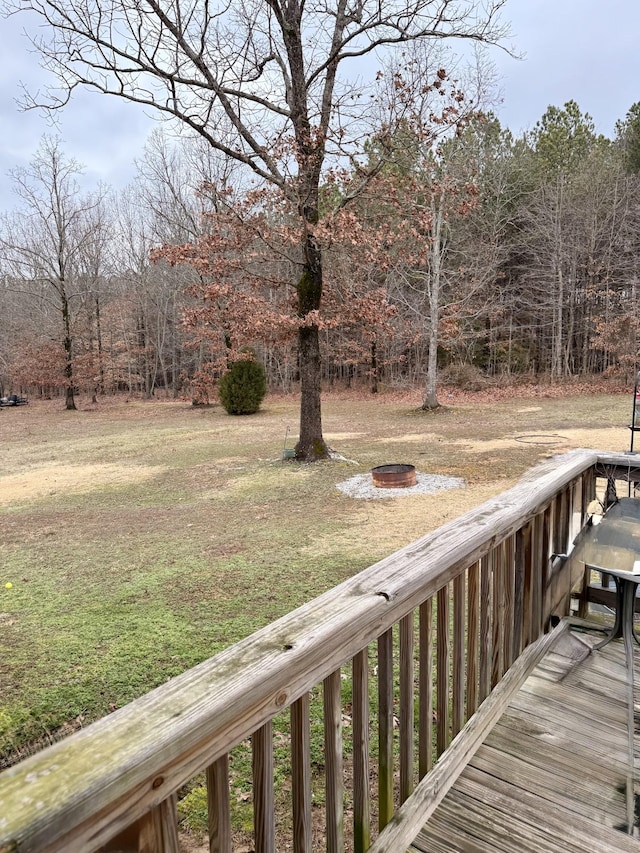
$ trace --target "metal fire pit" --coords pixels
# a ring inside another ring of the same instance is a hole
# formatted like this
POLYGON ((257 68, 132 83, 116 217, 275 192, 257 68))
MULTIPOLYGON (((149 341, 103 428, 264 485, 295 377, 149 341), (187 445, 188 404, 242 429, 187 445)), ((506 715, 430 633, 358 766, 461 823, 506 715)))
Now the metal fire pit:
POLYGON ((415 466, 408 464, 388 464, 373 468, 371 472, 374 486, 381 488, 405 488, 413 486, 417 483, 415 466))

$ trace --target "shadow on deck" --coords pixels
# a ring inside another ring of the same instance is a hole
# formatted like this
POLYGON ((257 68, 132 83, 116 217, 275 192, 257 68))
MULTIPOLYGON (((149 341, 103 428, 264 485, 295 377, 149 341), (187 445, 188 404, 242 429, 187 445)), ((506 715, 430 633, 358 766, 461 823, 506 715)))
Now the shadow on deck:
MULTIPOLYGON (((624 648, 621 639, 596 652, 589 650, 602 636, 576 632, 564 634, 536 667, 413 844, 411 851, 426 853, 521 853, 527 851, 562 853, 640 851, 640 834, 636 825, 633 838, 627 832, 627 782, 629 770, 627 718, 627 690, 624 648)), ((637 806, 640 802, 637 774, 632 772, 634 819, 637 825, 637 806)), ((638 768, 638 738, 634 736, 634 766, 638 768)), ((634 666, 636 683, 640 666, 637 652, 634 666)), ((634 729, 638 731, 638 713, 636 709, 634 729)))

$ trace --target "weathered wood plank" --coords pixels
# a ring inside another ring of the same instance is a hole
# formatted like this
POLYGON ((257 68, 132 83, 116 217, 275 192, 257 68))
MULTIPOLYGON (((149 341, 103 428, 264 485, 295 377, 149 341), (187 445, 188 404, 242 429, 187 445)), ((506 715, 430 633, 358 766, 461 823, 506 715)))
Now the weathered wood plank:
POLYGON ((552 516, 553 512, 552 506, 548 506, 545 510, 541 517, 540 543, 541 549, 540 592, 542 605, 541 622, 539 633, 546 629, 551 614, 550 603, 550 573, 551 535, 552 516))
POLYGON ((627 771, 624 661, 621 644, 614 644, 584 657, 587 638, 564 634, 524 683, 420 834, 413 841, 412 850, 434 853, 479 853, 499 850, 503 853, 581 853, 586 850, 602 853, 640 853, 640 839, 613 828, 626 826, 624 783, 627 771), (594 681, 599 682, 608 670, 612 671, 611 696, 593 689, 594 681), (550 681, 544 675, 550 668, 568 672, 566 679, 550 681), (556 663, 549 665, 549 658, 556 658, 556 663), (564 655, 567 664, 558 663, 564 655))
POLYGON ((531 522, 531 542, 526 565, 528 595, 530 599, 530 605, 528 609, 530 618, 529 629, 526 634, 526 644, 532 642, 542 633, 544 597, 543 586, 546 582, 546 561, 543 556, 542 549, 543 516, 539 513, 531 522))
POLYGON ((503 675, 505 667, 504 661, 505 599, 505 578, 504 549, 501 542, 494 551, 492 587, 493 598, 492 603, 492 626, 493 630, 492 645, 492 658, 491 689, 495 687, 503 675))
POLYGON ((364 853, 369 849, 370 839, 371 815, 370 811, 369 742, 368 649, 366 648, 353 657, 352 684, 353 772, 353 817, 354 853, 364 853))
POLYGON ((503 641, 504 645, 503 658, 503 665, 505 671, 510 667, 514 659, 513 649, 514 643, 515 597, 515 542, 513 534, 502 543, 503 556, 504 590, 504 622, 503 641))
POLYGON ((466 632, 465 611, 466 607, 465 574, 461 573, 453 580, 453 602, 454 606, 453 621, 453 665, 452 688, 452 735, 454 738, 462 728, 464 724, 465 694, 465 640, 466 632))
POLYGON ((433 759, 433 623, 433 613, 434 601, 431 597, 419 607, 419 757, 419 778, 425 776, 431 768, 433 759))
MULTIPOLYGON (((532 825, 540 824, 540 800, 527 790, 514 786, 495 777, 489 777, 469 767, 460 779, 461 791, 474 795, 481 801, 502 813, 512 814, 532 825)), ((637 853, 639 844, 637 839, 631 839, 623 833, 612 832, 611 828, 597 820, 591 821, 572 813, 569 824, 566 810, 556 803, 548 802, 544 811, 545 828, 560 838, 568 831, 574 834, 575 841, 582 845, 582 850, 611 850, 617 853, 637 853)))
POLYGON ((481 704, 489 694, 491 687, 492 657, 492 611, 491 607, 492 597, 492 582, 493 578, 492 565, 493 560, 492 554, 483 556, 480 562, 481 577, 480 582, 480 661, 479 684, 479 700, 481 704))
POLYGON ((274 805, 273 770, 273 745, 272 722, 268 721, 252 735, 252 762, 255 848, 256 853, 275 853, 275 828, 274 805))
POLYGON ((179 853, 177 826, 177 799, 175 794, 152 809, 140 822, 137 853, 179 853))
POLYGON ((437 712, 436 731, 436 753, 439 757, 447 748, 450 740, 449 709, 449 678, 450 656, 450 624, 449 589, 448 585, 439 590, 437 594, 437 626, 436 669, 437 712))
POLYGON ((531 548, 531 533, 532 525, 530 521, 524 528, 515 534, 514 551, 514 617, 512 651, 512 660, 516 659, 524 647, 528 645, 530 633, 530 591, 531 567, 529 562, 529 570, 527 579, 527 563, 531 548))
POLYGON ((509 705, 511 700, 537 663, 567 629, 567 622, 562 622, 552 633, 543 637, 535 644, 528 647, 454 740, 449 749, 426 777, 419 782, 411 797, 397 811, 393 822, 386 827, 371 847, 370 853, 386 853, 403 850, 415 839, 421 826, 426 822, 443 800, 470 759, 509 705))
POLYGON ((225 754, 213 764, 206 769, 206 776, 208 811, 209 853, 231 853, 232 849, 229 785, 229 755, 225 754))
POLYGON ((400 780, 400 802, 404 802, 413 790, 414 744, 414 617, 412 611, 399 622, 399 644, 400 648, 399 675, 400 680, 399 701, 400 780))
POLYGON ((338 668, 324 679, 323 686, 324 733, 325 751, 325 774, 326 820, 325 825, 327 853, 344 853, 344 787, 341 686, 341 672, 338 668))
POLYGON ((467 719, 477 710, 478 702, 479 656, 479 612, 480 590, 480 567, 476 561, 468 570, 467 622, 468 627, 467 650, 466 697, 466 713, 467 719))
POLYGON ((394 792, 393 785, 394 773, 393 750, 393 720, 394 716, 393 699, 393 632, 389 629, 378 640, 378 743, 379 747, 378 772, 378 816, 379 828, 381 829, 392 819, 394 808, 394 792))
POLYGON ((294 853, 311 853, 312 840, 311 829, 311 781, 310 746, 309 694, 306 693, 291 705, 291 744, 292 778, 293 832, 294 853))

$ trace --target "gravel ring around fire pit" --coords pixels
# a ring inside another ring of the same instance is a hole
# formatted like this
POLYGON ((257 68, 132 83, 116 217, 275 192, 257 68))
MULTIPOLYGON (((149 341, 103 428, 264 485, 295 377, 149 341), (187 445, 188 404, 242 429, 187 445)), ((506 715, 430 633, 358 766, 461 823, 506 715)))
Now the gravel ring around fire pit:
POLYGON ((417 473, 416 477, 417 481, 416 485, 404 488, 382 488, 374 486, 371 474, 357 475, 343 482, 337 484, 337 488, 347 496, 359 499, 377 499, 407 497, 419 494, 431 494, 439 491, 464 487, 466 483, 465 479, 441 475, 417 473))

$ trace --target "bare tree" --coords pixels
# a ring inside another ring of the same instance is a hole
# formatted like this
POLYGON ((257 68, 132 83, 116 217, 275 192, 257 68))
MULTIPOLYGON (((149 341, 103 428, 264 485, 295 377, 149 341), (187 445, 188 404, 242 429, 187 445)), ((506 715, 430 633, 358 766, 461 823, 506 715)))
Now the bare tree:
POLYGON ((48 68, 60 82, 45 106, 64 107, 76 86, 85 86, 151 107, 207 140, 211 147, 244 165, 256 180, 277 186, 285 199, 297 209, 300 223, 297 295, 300 324, 298 339, 301 386, 301 415, 297 458, 310 460, 328 455, 321 424, 319 328, 307 319, 320 309, 322 294, 322 248, 315 234, 320 215, 319 188, 327 159, 349 155, 362 135, 368 100, 353 81, 357 61, 415 40, 454 38, 493 43, 504 35, 498 16, 506 0, 335 0, 247 0, 243 2, 204 4, 191 0, 24 0, 12 8, 33 10, 50 26, 34 42, 48 68))
POLYGON ((53 310, 59 319, 59 333, 57 339, 64 349, 64 382, 67 409, 75 409, 74 392, 74 350, 72 317, 74 305, 86 283, 80 273, 81 258, 95 238, 95 220, 92 214, 101 202, 100 195, 82 196, 75 178, 82 170, 77 162, 64 156, 58 140, 45 138, 29 167, 13 170, 12 175, 15 190, 23 206, 0 221, 0 256, 15 281, 46 311, 53 310))

